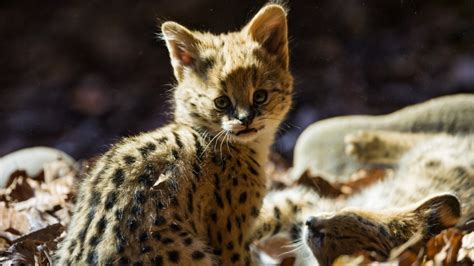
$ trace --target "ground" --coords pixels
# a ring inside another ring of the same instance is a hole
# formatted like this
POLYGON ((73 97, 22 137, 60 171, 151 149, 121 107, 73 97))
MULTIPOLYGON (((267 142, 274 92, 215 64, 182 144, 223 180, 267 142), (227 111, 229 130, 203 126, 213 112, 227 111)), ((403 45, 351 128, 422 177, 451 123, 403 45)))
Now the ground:
MULTIPOLYGON (((28 265, 51 265, 52 257, 58 243, 64 235, 64 230, 70 219, 74 197, 76 191, 75 187, 82 172, 88 169, 94 160, 85 160, 79 164, 79 169, 72 169, 60 160, 45 165, 43 172, 37 176, 28 176, 25 172, 19 171, 12 174, 6 188, 0 190, 0 263, 4 265, 24 263, 28 265)), ((410 265, 417 262, 423 265, 436 264, 450 265, 457 262, 463 265, 472 265, 474 257, 474 226, 468 225, 464 231, 454 228, 446 230, 427 241, 412 240, 404 245, 393 250, 389 261, 403 265, 410 265)), ((324 196, 340 199, 354 193, 389 174, 391 171, 383 169, 367 169, 356 172, 348 182, 332 184, 323 177, 319 176, 312 176, 306 173, 297 180, 297 184, 308 186, 324 196)), ((279 157, 273 154, 272 161, 265 167, 273 189, 280 189, 294 185, 288 178, 288 165, 279 157)), ((283 251, 282 247, 289 243, 285 239, 277 239, 264 243, 256 243, 259 252, 264 252, 283 265, 292 265, 294 259, 290 256, 281 259, 274 255, 283 251)), ((358 265, 378 260, 369 253, 361 253, 350 256, 344 256, 335 261, 335 265, 345 265, 349 263, 358 265)))

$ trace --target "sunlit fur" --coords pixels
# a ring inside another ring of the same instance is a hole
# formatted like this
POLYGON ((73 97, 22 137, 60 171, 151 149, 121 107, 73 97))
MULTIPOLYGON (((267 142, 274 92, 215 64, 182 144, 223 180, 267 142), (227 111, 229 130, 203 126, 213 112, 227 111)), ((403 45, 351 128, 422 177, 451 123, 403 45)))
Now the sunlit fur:
POLYGON ((276 130, 291 105, 292 80, 289 67, 286 10, 280 5, 265 5, 240 32, 216 35, 191 31, 175 22, 162 23, 162 36, 166 43, 177 83, 174 92, 174 120, 160 128, 121 140, 99 159, 84 177, 77 199, 76 207, 66 234, 55 256, 58 265, 252 265, 249 247, 250 231, 258 215, 266 190, 266 178, 264 169, 276 130), (231 99, 232 107, 223 112, 215 104, 215 99, 224 95, 231 99), (255 90, 267 90, 268 99, 257 104, 252 101, 255 90), (249 111, 253 116, 245 116, 249 111))
MULTIPOLYGON (((299 253, 297 263, 301 265, 313 265, 318 261, 320 265, 328 265, 341 255, 364 251, 371 253, 378 259, 387 259, 392 249, 402 244, 417 234, 427 237, 468 218, 474 213, 474 140, 472 136, 463 137, 426 135, 425 139, 421 138, 400 160, 396 174, 343 201, 319 198, 314 192, 301 188, 293 188, 280 192, 272 192, 265 199, 256 234, 256 238, 268 238, 275 234, 286 234, 299 243, 295 251, 299 253), (279 209, 278 219, 273 212, 275 208, 279 209)), ((382 132, 376 132, 377 136, 383 139, 382 132)), ((389 145, 394 144, 393 139, 389 145)), ((405 143, 406 139, 400 141, 405 143)))
POLYGON ((288 68, 288 50, 282 50, 276 55, 270 53, 245 30, 218 35, 189 31, 197 44, 193 44, 196 59, 192 67, 182 68, 175 68, 175 74, 179 82, 174 94, 175 108, 175 120, 181 123, 203 128, 214 136, 220 133, 219 138, 229 141, 272 143, 274 133, 291 106, 292 78, 288 68), (259 130, 254 134, 247 134, 236 136, 238 131, 246 129, 235 116, 243 115, 253 109, 255 113, 254 121, 247 127, 259 130), (214 104, 214 100, 221 96, 228 96, 231 100, 233 108, 229 111, 219 111, 214 104), (268 98, 264 104, 258 105, 254 103, 252 99, 255 91, 260 89, 267 90, 268 98))

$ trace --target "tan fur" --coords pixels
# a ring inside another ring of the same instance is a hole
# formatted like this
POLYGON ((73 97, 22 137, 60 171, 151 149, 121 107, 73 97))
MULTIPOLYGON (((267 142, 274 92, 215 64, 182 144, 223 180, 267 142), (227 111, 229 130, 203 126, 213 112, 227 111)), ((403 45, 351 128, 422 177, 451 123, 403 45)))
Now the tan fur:
POLYGON ((321 120, 307 127, 298 139, 294 151, 292 175, 296 179, 308 169, 314 174, 320 174, 334 181, 346 181, 354 171, 361 168, 374 166, 363 161, 359 161, 354 157, 346 155, 344 140, 345 136, 360 131, 378 130, 405 133, 436 133, 459 134, 474 134, 474 93, 443 96, 422 103, 409 106, 390 114, 373 116, 367 115, 345 116, 321 120))
POLYGON ((56 255, 58 264, 143 265, 177 264, 182 265, 210 265, 214 264, 235 265, 251 264, 248 245, 250 228, 258 214, 267 187, 263 169, 275 132, 291 105, 292 77, 288 69, 287 27, 285 10, 280 5, 266 5, 242 31, 218 35, 191 31, 173 21, 162 24, 163 37, 170 52, 171 61, 178 84, 174 90, 174 121, 160 129, 125 139, 112 147, 96 164, 85 178, 80 190, 72 221, 56 255), (224 110, 216 102, 222 96, 231 101, 224 110), (266 92, 267 97, 255 98, 258 90, 266 92))
POLYGON ((286 234, 297 240, 302 234, 299 263, 303 265, 314 265, 317 261, 322 265, 328 265, 340 255, 353 253, 361 250, 372 251, 380 258, 388 258, 391 250, 407 241, 416 233, 420 233, 424 236, 430 236, 473 216, 474 210, 474 136, 458 136, 404 133, 379 131, 368 131, 347 136, 348 147, 355 145, 357 148, 348 148, 354 156, 360 157, 367 153, 371 153, 371 159, 378 161, 387 155, 386 151, 393 148, 398 151, 392 154, 404 155, 398 158, 398 167, 394 176, 374 185, 344 201, 337 201, 319 198, 315 193, 298 188, 294 188, 280 192, 271 192, 265 199, 256 231, 256 238, 265 238, 277 234, 286 234), (377 145, 366 145, 368 140, 377 139, 377 145), (278 217, 270 210, 279 208, 278 217))

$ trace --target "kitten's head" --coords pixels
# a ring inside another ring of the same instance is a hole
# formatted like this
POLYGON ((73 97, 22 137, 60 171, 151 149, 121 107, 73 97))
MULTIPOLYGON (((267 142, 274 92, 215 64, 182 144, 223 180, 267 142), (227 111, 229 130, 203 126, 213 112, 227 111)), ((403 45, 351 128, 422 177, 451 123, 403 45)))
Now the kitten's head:
POLYGON ((203 128, 213 135, 226 133, 231 139, 244 142, 253 140, 261 136, 272 137, 281 120, 283 120, 291 105, 292 79, 289 68, 286 12, 282 6, 271 4, 261 9, 241 31, 217 35, 192 31, 174 22, 165 22, 162 26, 162 33, 170 54, 171 61, 178 84, 175 91, 175 119, 180 122, 203 128))

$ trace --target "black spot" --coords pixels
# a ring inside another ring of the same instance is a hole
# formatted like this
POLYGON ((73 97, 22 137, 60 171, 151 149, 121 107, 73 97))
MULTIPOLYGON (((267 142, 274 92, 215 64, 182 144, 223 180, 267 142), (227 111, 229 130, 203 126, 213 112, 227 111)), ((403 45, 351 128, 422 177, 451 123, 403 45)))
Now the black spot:
POLYGON ((134 263, 133 266, 143 266, 143 262, 139 261, 138 261, 134 263))
POLYGON ((103 232, 105 229, 107 221, 105 217, 102 217, 98 222, 96 226, 97 232, 99 234, 103 233, 103 232))
POLYGON ((99 236, 97 235, 92 236, 89 240, 89 245, 91 245, 93 247, 97 246, 97 245, 99 242, 99 236))
POLYGON ((250 257, 246 257, 245 260, 245 266, 250 266, 251 265, 251 261, 250 257))
POLYGON ((300 239, 301 231, 301 226, 297 224, 293 224, 290 230, 290 235, 292 240, 295 240, 300 239))
POLYGON ((152 233, 152 237, 157 240, 160 241, 161 241, 161 234, 157 231, 156 231, 152 233))
POLYGON ((201 173, 201 168, 198 163, 194 162, 192 166, 192 170, 194 174, 196 177, 200 177, 201 173))
POLYGON ((154 179, 155 175, 156 177, 156 168, 149 164, 147 164, 144 169, 143 172, 138 178, 139 183, 143 185, 144 186, 148 187, 152 186, 155 180, 154 179))
POLYGON ((178 232, 182 230, 181 226, 180 225, 176 223, 172 223, 169 227, 170 227, 171 231, 176 232, 178 232))
POLYGON ((237 178, 233 178, 232 182, 233 180, 233 186, 238 186, 238 179, 237 178))
POLYGON ((188 238, 190 237, 183 239, 183 243, 185 246, 189 246, 191 245, 193 241, 192 238, 188 238))
POLYGON ((135 231, 138 227, 139 224, 137 220, 132 218, 130 218, 129 220, 128 218, 127 224, 128 228, 131 232, 135 231))
POLYGON ((249 170, 252 174, 257 176, 258 174, 258 173, 255 169, 254 167, 249 164, 248 163, 248 168, 249 170))
POLYGON ((241 217, 240 216, 236 216, 236 222, 238 226, 239 229, 241 229, 241 223, 242 225, 241 217))
POLYGON ((125 244, 121 242, 117 242, 117 244, 116 249, 118 253, 123 253, 125 250, 125 244))
POLYGON ((214 172, 214 176, 215 182, 214 183, 216 190, 220 190, 220 180, 219 176, 215 173, 214 172))
POLYGON ((146 193, 142 190, 135 192, 134 197, 134 201, 138 204, 144 204, 146 200, 145 194, 146 193))
POLYGON ((100 193, 97 193, 99 192, 93 190, 91 193, 91 197, 89 201, 90 205, 94 207, 99 204, 100 204, 100 193))
POLYGON ((187 198, 188 196, 188 204, 187 202, 188 211, 191 215, 192 214, 194 209, 193 202, 193 194, 192 190, 189 190, 188 193, 187 198))
POLYGON ((203 154, 203 148, 199 140, 197 135, 193 133, 195 147, 196 153, 199 159, 201 159, 201 158, 203 154))
POLYGON ((117 209, 115 212, 115 216, 118 221, 121 221, 123 218, 124 214, 122 209, 117 209))
POLYGON ((205 256, 205 254, 203 252, 199 251, 193 251, 191 255, 193 260, 200 260, 204 258, 205 256))
POLYGON ((174 250, 173 251, 169 251, 167 252, 169 261, 176 263, 179 262, 180 255, 178 251, 174 250))
POLYGON ((282 225, 280 222, 277 222, 273 231, 272 234, 273 235, 277 234, 281 229, 282 225))
POLYGON ((159 201, 157 201, 156 206, 156 207, 158 210, 162 210, 166 208, 165 204, 163 202, 159 201))
POLYGON ((239 197, 239 203, 242 204, 246 202, 247 198, 247 192, 242 192, 239 197))
POLYGON ((252 206, 251 211, 251 215, 254 217, 258 217, 259 213, 259 210, 254 206, 252 206))
MULTIPOLYGON (((106 259, 105 264, 107 266, 112 266, 114 261, 115 260, 111 257, 110 257, 106 259)), ((68 263, 69 266, 71 263, 68 263)))
POLYGON ((177 160, 178 158, 179 160, 179 154, 177 150, 173 149, 172 152, 173 157, 177 160))
POLYGON ((152 248, 151 247, 147 245, 143 245, 141 248, 141 253, 144 254, 152 251, 152 248))
POLYGON ((217 223, 217 214, 215 210, 211 210, 211 215, 210 213, 211 219, 214 223, 217 223))
POLYGON ((131 213, 136 216, 140 216, 142 214, 143 210, 141 206, 137 205, 133 205, 131 208, 131 213))
POLYGON ((121 257, 119 260, 119 265, 129 265, 130 263, 130 259, 127 257, 121 257))
POLYGON ((156 145, 150 142, 145 145, 146 146, 141 147, 138 149, 141 154, 144 158, 148 157, 149 154, 155 150, 156 150, 156 145))
POLYGON ((118 253, 120 253, 124 252, 125 248, 126 242, 125 238, 122 233, 119 226, 117 224, 114 228, 117 241, 117 244, 116 248, 118 253))
POLYGON ((173 243, 174 243, 174 240, 170 238, 166 237, 165 237, 161 239, 161 242, 166 245, 173 243))
POLYGON ((227 226, 226 224, 227 230, 229 233, 230 233, 232 229, 232 224, 229 216, 227 220, 227 226))
POLYGON ((134 163, 136 160, 136 158, 132 156, 129 155, 125 155, 123 158, 124 162, 129 165, 134 163))
POLYGON ((156 226, 160 226, 166 223, 166 219, 163 216, 159 215, 155 218, 154 223, 156 226))
POLYGON ((275 218, 279 220, 281 217, 281 211, 278 207, 274 207, 274 214, 275 218))
POLYGON ((105 208, 106 210, 110 210, 115 204, 117 195, 115 191, 110 191, 112 192, 109 192, 106 198, 105 204, 105 208))
POLYGON ((155 256, 152 260, 152 261, 155 266, 162 266, 163 264, 163 257, 159 255, 157 256, 155 256))
POLYGON ((87 256, 86 261, 87 264, 97 264, 98 259, 97 252, 95 251, 90 251, 87 256))
POLYGON ((215 199, 217 204, 220 208, 224 208, 224 206, 222 198, 220 194, 216 189, 214 192, 215 199))
POLYGON ((138 238, 140 242, 144 242, 148 240, 149 238, 149 236, 147 232, 142 232, 139 236, 138 238))
POLYGON ((243 240, 243 236, 242 231, 239 235, 238 241, 239 243, 239 245, 241 245, 243 240))
POLYGON ((233 263, 237 263, 235 262, 239 261, 240 257, 240 254, 236 253, 233 253, 231 257, 231 262, 233 263))
POLYGON ((213 253, 218 256, 221 256, 222 254, 222 250, 220 249, 215 249, 213 253))
POLYGON ((175 132, 173 132, 173 134, 175 138, 176 145, 181 149, 183 148, 183 144, 179 135, 175 132))
POLYGON ((116 169, 114 174, 112 178, 113 183, 118 187, 123 183, 124 179, 124 172, 121 168, 117 168, 119 169, 116 169))
POLYGON ((229 205, 233 205, 230 203, 232 203, 231 194, 231 192, 228 188, 225 192, 227 201, 228 201, 229 205))
POLYGON ((233 250, 234 246, 232 241, 229 241, 226 246, 228 250, 233 250))
POLYGON ((217 235, 217 239, 219 243, 222 243, 222 239, 223 241, 222 236, 221 232, 218 232, 217 235))

